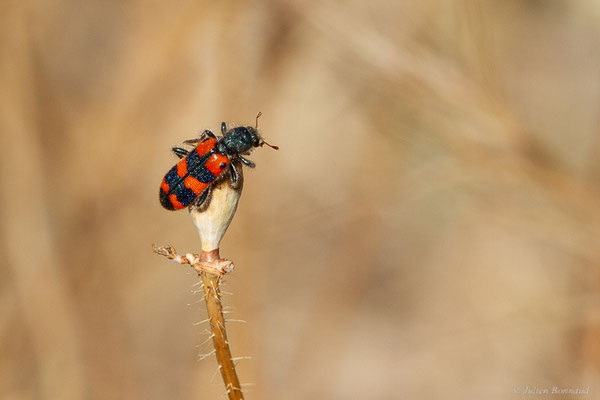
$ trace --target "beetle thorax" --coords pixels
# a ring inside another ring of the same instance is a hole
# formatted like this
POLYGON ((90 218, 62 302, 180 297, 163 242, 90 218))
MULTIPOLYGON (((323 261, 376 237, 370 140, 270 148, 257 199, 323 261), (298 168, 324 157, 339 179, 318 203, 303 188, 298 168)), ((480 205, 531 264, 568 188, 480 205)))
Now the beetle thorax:
POLYGON ((259 146, 260 138, 255 128, 251 127, 237 127, 226 132, 220 143, 225 151, 230 154, 242 154, 248 152, 253 148, 259 146))

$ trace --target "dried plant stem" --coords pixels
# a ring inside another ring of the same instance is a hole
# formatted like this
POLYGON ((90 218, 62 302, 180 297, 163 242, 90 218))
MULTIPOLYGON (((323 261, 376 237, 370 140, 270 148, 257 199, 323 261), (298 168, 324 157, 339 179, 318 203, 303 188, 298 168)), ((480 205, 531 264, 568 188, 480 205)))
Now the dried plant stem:
POLYGON ((221 277, 217 275, 203 271, 199 273, 203 283, 207 311, 213 338, 213 342, 220 371, 230 400, 243 399, 243 394, 241 390, 241 386, 236 372, 227 338, 219 287, 221 277))
POLYGON ((175 249, 170 246, 163 247, 153 246, 154 252, 182 264, 190 264, 197 272, 202 281, 207 312, 211 330, 214 349, 229 400, 240 400, 244 398, 232 358, 226 331, 219 286, 222 277, 232 266, 231 262, 220 258, 218 249, 207 252, 203 251, 200 255, 187 254, 183 256, 177 255, 175 249))

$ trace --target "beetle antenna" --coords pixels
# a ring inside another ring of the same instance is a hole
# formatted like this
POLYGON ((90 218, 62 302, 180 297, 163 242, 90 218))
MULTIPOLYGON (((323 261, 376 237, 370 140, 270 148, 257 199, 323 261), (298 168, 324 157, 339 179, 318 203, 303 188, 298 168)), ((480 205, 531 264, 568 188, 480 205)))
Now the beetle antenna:
POLYGON ((263 139, 262 138, 261 146, 265 144, 270 147, 276 150, 279 150, 279 147, 275 145, 271 145, 268 143, 263 139))
POLYGON ((258 120, 259 118, 262 114, 262 112, 258 112, 257 116, 256 117, 255 129, 258 129, 258 120))
MULTIPOLYGON (((274 145, 271 145, 261 138, 261 141, 260 146, 264 145, 265 144, 270 147, 276 150, 279 150, 279 147, 274 145)), ((259 118, 262 114, 262 112, 259 112, 256 117, 256 122, 255 129, 258 129, 258 120, 259 118)))

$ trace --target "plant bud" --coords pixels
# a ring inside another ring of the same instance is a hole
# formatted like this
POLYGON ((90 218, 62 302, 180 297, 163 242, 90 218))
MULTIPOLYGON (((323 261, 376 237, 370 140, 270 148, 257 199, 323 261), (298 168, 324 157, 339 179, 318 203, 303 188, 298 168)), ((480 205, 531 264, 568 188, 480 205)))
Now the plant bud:
POLYGON ((236 162, 235 166, 239 176, 238 180, 233 186, 229 176, 217 183, 213 188, 208 202, 208 206, 204 205, 200 208, 196 207, 191 207, 190 212, 193 221, 198 231, 201 241, 201 248, 203 252, 210 252, 218 249, 221 241, 234 216, 242 190, 243 184, 243 170, 240 163, 236 162))

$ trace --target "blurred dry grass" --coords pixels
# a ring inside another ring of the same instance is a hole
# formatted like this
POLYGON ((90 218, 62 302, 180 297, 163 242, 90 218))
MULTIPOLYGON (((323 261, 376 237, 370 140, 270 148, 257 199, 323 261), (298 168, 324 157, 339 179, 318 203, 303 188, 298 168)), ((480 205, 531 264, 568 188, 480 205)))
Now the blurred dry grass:
POLYGON ((182 399, 217 398, 223 394, 213 359, 197 362, 205 326, 192 325, 205 317, 199 294, 190 293, 195 274, 151 254, 150 243, 173 243, 180 251, 192 251, 199 246, 187 212, 170 213, 159 208, 158 183, 175 159, 167 149, 207 128, 217 129, 221 120, 247 125, 262 110, 261 132, 282 151, 258 150, 253 157, 259 167, 249 173, 238 213, 221 249, 239 267, 228 279, 229 302, 248 325, 230 325, 234 355, 254 357, 239 364, 241 380, 252 383, 247 399, 500 399, 524 397, 512 393, 514 386, 592 387, 587 399, 598 398, 600 361, 599 266, 600 7, 596 1, 463 1, 235 2, 46 2, 4 2, 0 16, 1 167, 0 399, 182 399))

